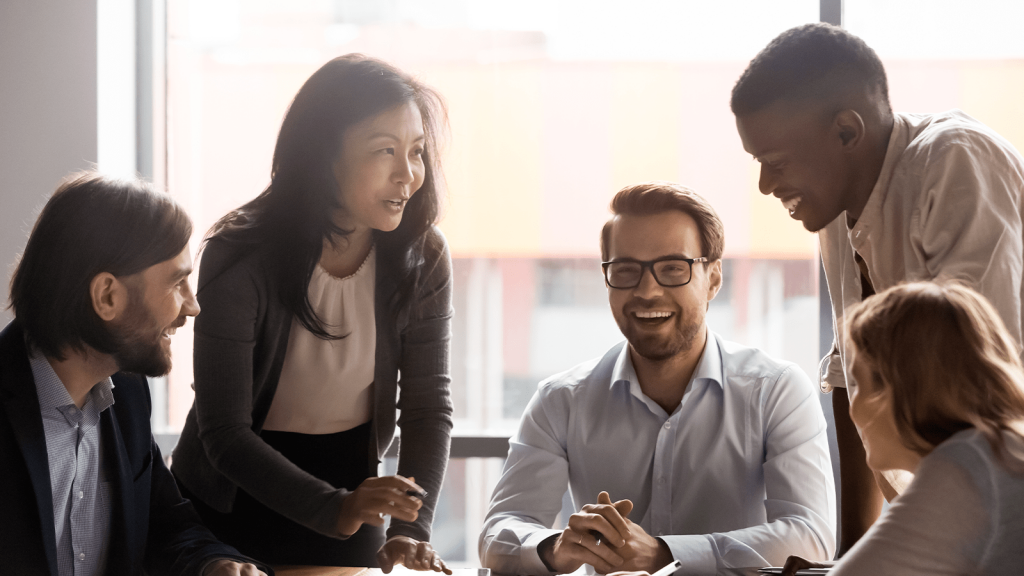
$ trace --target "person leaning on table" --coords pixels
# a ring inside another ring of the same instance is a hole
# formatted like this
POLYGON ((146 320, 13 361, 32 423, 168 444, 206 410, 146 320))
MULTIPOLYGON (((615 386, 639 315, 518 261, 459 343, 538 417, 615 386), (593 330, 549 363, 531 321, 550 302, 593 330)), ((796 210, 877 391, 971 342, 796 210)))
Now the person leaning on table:
POLYGON ((391 567, 399 563, 414 569, 447 570, 429 543, 431 523, 447 462, 452 424, 449 367, 452 275, 448 245, 436 226, 441 181, 435 142, 445 114, 439 94, 382 61, 355 54, 330 60, 303 84, 287 112, 275 147, 270 186, 258 197, 223 217, 208 233, 199 275, 197 297, 205 312, 195 325, 195 400, 173 455, 173 474, 218 537, 271 564, 391 567), (402 429, 397 475, 377 478, 377 467, 393 438, 396 424, 402 429), (386 538, 381 525, 391 516, 386 538))

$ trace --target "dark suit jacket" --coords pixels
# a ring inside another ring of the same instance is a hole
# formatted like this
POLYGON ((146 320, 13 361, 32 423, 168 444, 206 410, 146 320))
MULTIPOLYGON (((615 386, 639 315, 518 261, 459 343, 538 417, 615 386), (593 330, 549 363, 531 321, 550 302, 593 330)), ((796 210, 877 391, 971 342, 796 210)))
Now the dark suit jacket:
MULTIPOLYGON (((182 498, 151 435, 150 419, 151 403, 146 378, 119 372, 113 376, 115 405, 101 414, 100 428, 105 464, 114 481, 107 573, 120 575, 151 574, 198 574, 202 566, 213 557, 225 557, 252 562, 230 547, 221 543, 202 525, 190 502, 182 498)), ((41 413, 21 326, 15 320, 0 333, 0 573, 58 576, 49 468, 41 413)))

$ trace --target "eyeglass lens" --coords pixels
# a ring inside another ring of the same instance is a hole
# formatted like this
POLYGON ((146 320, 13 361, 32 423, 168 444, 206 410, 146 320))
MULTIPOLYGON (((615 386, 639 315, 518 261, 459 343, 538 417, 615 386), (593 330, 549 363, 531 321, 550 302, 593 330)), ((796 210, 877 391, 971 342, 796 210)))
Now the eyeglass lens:
POLYGON ((650 267, 656 281, 663 286, 670 287, 684 285, 690 281, 691 271, 691 264, 683 260, 665 260, 649 264, 644 264, 636 262, 612 262, 606 268, 606 278, 609 285, 615 288, 631 288, 637 286, 640 282, 644 268, 650 267))

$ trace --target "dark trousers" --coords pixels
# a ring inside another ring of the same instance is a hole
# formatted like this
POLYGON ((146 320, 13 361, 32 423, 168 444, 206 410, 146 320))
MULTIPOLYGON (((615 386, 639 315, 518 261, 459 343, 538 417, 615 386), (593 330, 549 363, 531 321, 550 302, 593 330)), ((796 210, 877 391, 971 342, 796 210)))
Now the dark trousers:
MULTIPOLYGON (((220 513, 207 505, 179 483, 182 495, 191 500, 207 527, 222 541, 238 549, 241 553, 272 565, 305 565, 377 567, 376 554, 385 541, 383 527, 364 525, 353 535, 345 540, 325 536, 288 519, 268 508, 239 487, 231 513, 220 513)), ((370 466, 368 456, 371 422, 352 429, 332 434, 312 435, 288 432, 263 431, 260 438, 303 470, 337 488, 354 489, 368 477, 376 476, 376 469, 370 466)))

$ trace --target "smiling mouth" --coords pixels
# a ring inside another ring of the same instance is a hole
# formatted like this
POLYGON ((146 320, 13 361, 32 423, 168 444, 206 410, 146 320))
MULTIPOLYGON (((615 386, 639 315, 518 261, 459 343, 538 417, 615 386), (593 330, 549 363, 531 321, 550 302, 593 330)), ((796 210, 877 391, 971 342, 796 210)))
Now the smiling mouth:
POLYGON ((647 326, 656 326, 661 325, 669 321, 674 315, 672 312, 664 311, 635 311, 631 313, 631 315, 637 324, 647 326))
POLYGON ((784 200, 783 199, 783 204, 784 208, 788 211, 791 216, 793 216, 802 199, 803 196, 797 195, 784 200))
POLYGON ((401 208, 409 201, 405 199, 398 199, 396 200, 385 200, 385 202, 388 206, 397 209, 401 208))

